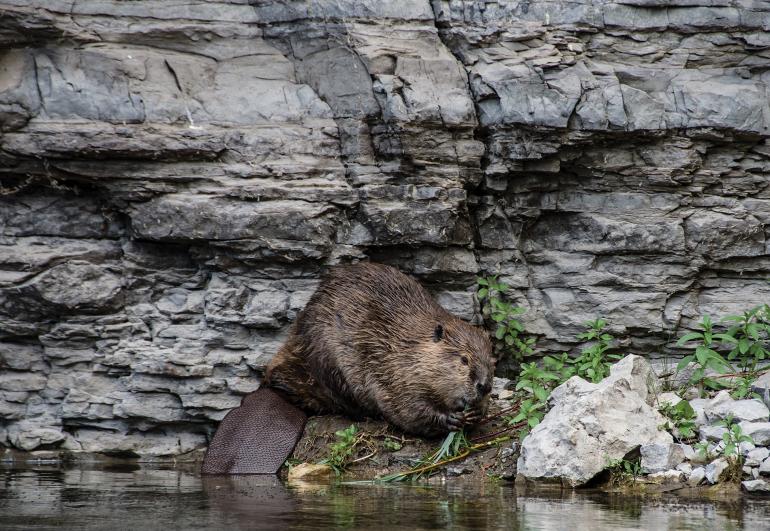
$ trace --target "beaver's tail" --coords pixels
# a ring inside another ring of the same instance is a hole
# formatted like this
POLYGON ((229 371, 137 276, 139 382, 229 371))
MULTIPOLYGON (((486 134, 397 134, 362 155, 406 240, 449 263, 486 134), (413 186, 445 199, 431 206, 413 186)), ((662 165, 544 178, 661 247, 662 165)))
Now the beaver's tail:
POLYGON ((292 452, 302 434, 306 418, 305 413, 290 403, 280 391, 266 387, 261 388, 243 398, 240 406, 230 411, 221 422, 206 452, 201 470, 202 474, 275 474, 292 452))

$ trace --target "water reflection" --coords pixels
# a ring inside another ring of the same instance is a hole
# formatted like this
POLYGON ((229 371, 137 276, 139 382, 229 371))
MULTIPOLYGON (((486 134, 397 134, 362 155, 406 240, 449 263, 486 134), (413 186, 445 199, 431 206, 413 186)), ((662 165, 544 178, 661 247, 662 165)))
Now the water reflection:
POLYGON ((737 498, 730 500, 691 499, 673 494, 642 497, 619 496, 596 492, 521 492, 506 484, 452 482, 444 485, 376 485, 354 484, 285 486, 274 477, 246 476, 200 477, 194 470, 154 468, 114 469, 62 468, 0 469, 0 529, 319 529, 510 529, 543 530, 583 529, 691 529, 695 530, 766 529, 770 520, 770 502, 760 498, 737 498))

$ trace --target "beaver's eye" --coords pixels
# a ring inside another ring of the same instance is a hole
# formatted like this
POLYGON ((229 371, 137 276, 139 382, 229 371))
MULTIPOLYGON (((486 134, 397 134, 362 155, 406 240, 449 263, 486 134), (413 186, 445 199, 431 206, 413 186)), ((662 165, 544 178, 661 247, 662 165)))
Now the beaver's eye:
POLYGON ((461 362, 465 365, 467 366, 469 363, 469 361, 467 357, 465 356, 461 356, 461 362))

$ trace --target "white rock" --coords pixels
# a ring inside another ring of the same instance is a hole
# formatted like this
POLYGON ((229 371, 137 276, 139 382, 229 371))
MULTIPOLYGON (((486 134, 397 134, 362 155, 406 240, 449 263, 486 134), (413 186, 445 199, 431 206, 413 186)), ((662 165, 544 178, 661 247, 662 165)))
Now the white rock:
POLYGON ((646 402, 647 398, 655 399, 649 390, 654 387, 654 376, 648 361, 638 356, 629 355, 612 367, 610 376, 598 384, 589 383, 575 375, 553 391, 549 400, 552 408, 523 441, 517 468, 522 477, 532 479, 559 479, 573 486, 583 485, 605 468, 609 460, 624 458, 628 453, 644 444, 671 444, 673 440, 670 434, 657 428, 665 422, 665 418, 646 402))
POLYGON ((745 422, 739 422, 743 434, 751 437, 753 442, 757 446, 766 446, 770 445, 770 422, 745 422))
POLYGON ((745 441, 740 443, 739 444, 739 451, 741 455, 745 456, 751 451, 757 447, 751 442, 745 441))
POLYGON ((770 484, 763 480, 759 479, 754 480, 742 481, 741 485, 744 490, 748 492, 770 492, 770 484))
POLYGON ((678 470, 684 473, 688 476, 692 473, 693 469, 692 465, 689 463, 685 462, 678 465, 677 464, 676 470, 678 470))
POLYGON ((770 372, 766 372, 758 378, 752 385, 752 391, 756 393, 762 397, 764 403, 770 408, 770 372))
POLYGON ((686 478, 685 474, 681 471, 677 470, 667 470, 665 471, 657 472, 646 476, 647 481, 655 483, 679 483, 684 482, 686 478))
POLYGON ((768 457, 761 463, 758 469, 758 473, 762 475, 770 475, 770 457, 768 457))
POLYGON ((705 478, 706 472, 704 467, 698 467, 694 469, 688 476, 687 482, 689 486, 694 487, 700 484, 705 478))
POLYGON ((770 411, 763 402, 755 399, 743 400, 725 400, 717 401, 724 392, 723 390, 706 408, 705 412, 707 420, 713 424, 731 415, 736 421, 759 422, 766 422, 770 417, 770 411))
POLYGON ((705 413, 705 409, 709 403, 709 399, 697 398, 689 401, 690 406, 692 407, 697 417, 694 420, 696 426, 702 426, 708 424, 708 422, 705 413))
POLYGON ((722 426, 716 426, 704 425, 699 428, 700 437, 707 440, 714 441, 721 441, 724 433, 728 430, 722 426))
POLYGON ((762 462, 770 456, 770 450, 765 447, 758 447, 749 451, 746 456, 748 460, 754 460, 758 462, 762 462))
POLYGON ((685 456, 680 444, 664 444, 658 443, 656 444, 643 444, 640 449, 641 457, 641 465, 644 473, 651 474, 666 471, 674 468, 685 460, 685 456))
POLYGON ((743 466, 742 469, 743 474, 749 476, 752 474, 752 467, 748 466, 743 466))
POLYGON ((699 399, 700 395, 700 393, 697 387, 689 387, 683 394, 683 398, 687 400, 699 399))
POLYGON ((722 390, 717 393, 717 395, 708 402, 707 410, 709 409, 713 409, 718 406, 724 404, 728 404, 734 402, 734 399, 730 396, 730 392, 727 390, 722 390))
POLYGON ((726 459, 722 458, 718 458, 707 465, 705 470, 705 474, 706 478, 709 483, 714 484, 718 482, 722 477, 728 468, 729 465, 726 459))
POLYGON ((665 392, 658 395, 657 400, 660 407, 662 407, 667 404, 674 406, 683 400, 674 392, 665 392))
POLYGON ((752 469, 751 474, 753 478, 754 479, 758 479, 760 475, 759 473, 759 469, 755 467, 753 468, 752 469))
POLYGON ((691 460, 696 457, 697 453, 693 447, 691 445, 682 443, 684 444, 679 445, 681 446, 686 460, 691 460))

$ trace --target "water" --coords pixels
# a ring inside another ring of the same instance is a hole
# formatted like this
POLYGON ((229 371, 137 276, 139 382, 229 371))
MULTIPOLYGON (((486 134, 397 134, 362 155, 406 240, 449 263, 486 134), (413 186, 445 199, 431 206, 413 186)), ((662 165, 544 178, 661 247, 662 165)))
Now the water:
POLYGON ((671 494, 633 497, 594 492, 571 491, 544 493, 520 492, 509 484, 454 482, 433 486, 344 484, 286 487, 277 478, 252 476, 202 477, 193 470, 150 468, 40 468, 0 469, 0 530, 62 529, 273 529, 510 529, 543 530, 583 529, 717 530, 770 528, 770 499, 743 497, 715 500, 686 498, 671 494))

